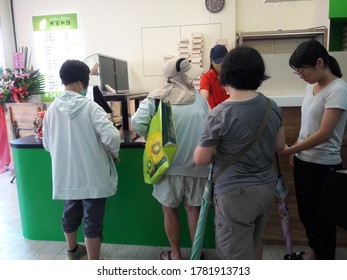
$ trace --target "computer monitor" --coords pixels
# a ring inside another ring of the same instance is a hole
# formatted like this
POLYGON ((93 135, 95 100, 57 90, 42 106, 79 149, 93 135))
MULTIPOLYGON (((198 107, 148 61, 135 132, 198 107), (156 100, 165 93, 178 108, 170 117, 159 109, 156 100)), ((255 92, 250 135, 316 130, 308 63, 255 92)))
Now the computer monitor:
POLYGON ((100 79, 100 84, 102 91, 106 91, 105 85, 108 85, 114 89, 118 93, 128 93, 129 91, 128 65, 126 60, 111 57, 106 55, 98 54, 99 65, 100 79))
POLYGON ((112 110, 108 104, 105 98, 100 90, 101 89, 97 86, 94 86, 93 89, 93 94, 94 102, 95 102, 101 106, 105 111, 107 113, 112 113, 112 110))
POLYGON ((115 59, 115 63, 116 67, 115 66, 116 72, 116 88, 115 88, 117 93, 129 93, 129 85, 128 72, 128 68, 127 61, 120 59, 115 59))
POLYGON ((116 63, 114 58, 107 56, 99 54, 98 57, 99 64, 100 82, 101 89, 104 91, 106 90, 105 85, 108 85, 114 89, 116 89, 116 63))

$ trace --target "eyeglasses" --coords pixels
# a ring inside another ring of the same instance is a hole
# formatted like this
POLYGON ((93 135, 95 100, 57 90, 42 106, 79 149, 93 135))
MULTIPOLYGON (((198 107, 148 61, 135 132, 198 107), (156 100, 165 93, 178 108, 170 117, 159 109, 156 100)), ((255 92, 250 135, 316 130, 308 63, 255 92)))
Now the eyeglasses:
POLYGON ((299 76, 299 77, 303 77, 304 74, 307 69, 311 67, 309 66, 305 67, 295 68, 292 68, 295 70, 294 73, 295 74, 299 76))

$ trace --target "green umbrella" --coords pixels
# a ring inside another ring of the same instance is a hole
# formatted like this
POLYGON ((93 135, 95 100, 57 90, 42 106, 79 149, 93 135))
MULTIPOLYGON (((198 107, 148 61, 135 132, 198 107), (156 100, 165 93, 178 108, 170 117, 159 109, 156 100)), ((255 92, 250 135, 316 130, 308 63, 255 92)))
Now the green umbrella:
POLYGON ((195 235, 190 256, 190 260, 200 260, 201 258, 202 251, 204 238, 207 224, 208 213, 212 202, 213 180, 212 175, 213 177, 213 163, 211 163, 207 182, 206 181, 204 192, 202 198, 201 206, 198 221, 195 235))

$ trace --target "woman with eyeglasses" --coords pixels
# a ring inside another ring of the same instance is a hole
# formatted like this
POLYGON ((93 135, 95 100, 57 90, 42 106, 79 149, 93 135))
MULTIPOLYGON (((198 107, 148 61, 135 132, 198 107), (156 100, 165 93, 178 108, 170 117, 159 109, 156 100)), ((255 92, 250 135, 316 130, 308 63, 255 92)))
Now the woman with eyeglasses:
POLYGON ((291 260, 304 259, 318 259, 322 260, 335 259, 336 241, 336 226, 320 217, 318 206, 319 198, 326 176, 331 168, 342 169, 342 161, 340 153, 347 115, 347 84, 341 79, 342 75, 339 65, 335 58, 328 54, 324 46, 317 41, 311 40, 300 44, 290 57, 289 64, 302 79, 307 82, 306 91, 301 110, 301 126, 298 138, 294 145, 285 148, 279 155, 289 156, 291 162, 294 166, 294 179, 299 216, 305 228, 310 248, 308 252, 297 252, 290 255, 285 255, 285 259, 291 260))

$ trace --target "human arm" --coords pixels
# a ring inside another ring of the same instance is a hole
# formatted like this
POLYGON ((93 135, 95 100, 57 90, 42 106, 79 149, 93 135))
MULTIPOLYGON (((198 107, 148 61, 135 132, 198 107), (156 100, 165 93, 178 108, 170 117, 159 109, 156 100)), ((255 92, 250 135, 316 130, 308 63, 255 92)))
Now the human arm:
POLYGON ((195 164, 200 165, 205 165, 209 164, 212 160, 212 157, 215 150, 215 146, 213 147, 203 147, 199 145, 195 149, 193 157, 195 164))
POLYGON ((136 132, 138 135, 143 136, 146 140, 148 133, 149 129, 152 118, 155 113, 155 100, 151 98, 147 98, 142 101, 141 102, 138 108, 135 113, 131 118, 131 126, 132 130, 136 132))
POLYGON ((208 105, 208 110, 211 111, 212 109, 209 103, 210 92, 212 89, 211 81, 211 77, 210 72, 207 72, 201 76, 200 79, 200 92, 204 97, 208 105))
POLYGON ((296 153, 299 153, 304 150, 310 149, 328 140, 332 135, 335 127, 343 112, 343 109, 333 108, 328 108, 324 110, 324 111, 320 126, 318 130, 303 140, 298 142, 291 146, 286 146, 280 154, 282 156, 289 156, 296 153))
POLYGON ((275 142, 275 146, 276 152, 281 152, 285 147, 285 135, 284 131, 283 126, 281 126, 278 131, 276 137, 275 142))
POLYGON ((90 119, 92 123, 95 132, 98 136, 101 142, 107 149, 110 153, 114 160, 117 161, 118 159, 118 155, 121 141, 119 131, 107 117, 107 115, 104 111, 100 106, 93 106, 90 112, 90 119))
POLYGON ((44 136, 42 140, 44 149, 48 152, 50 152, 49 140, 49 136, 48 129, 49 131, 48 127, 49 127, 48 117, 46 113, 46 118, 43 119, 43 134, 44 136))
POLYGON ((204 97, 206 101, 208 106, 208 110, 211 111, 212 108, 211 107, 209 103, 208 102, 209 95, 209 91, 205 89, 200 89, 200 92, 204 97))
POLYGON ((222 126, 223 120, 222 114, 220 114, 220 109, 216 109, 209 113, 205 119, 205 123, 201 133, 199 142, 197 146, 194 151, 193 158, 195 164, 200 165, 206 165, 210 163, 214 158, 214 154, 218 145, 221 135, 222 126))

